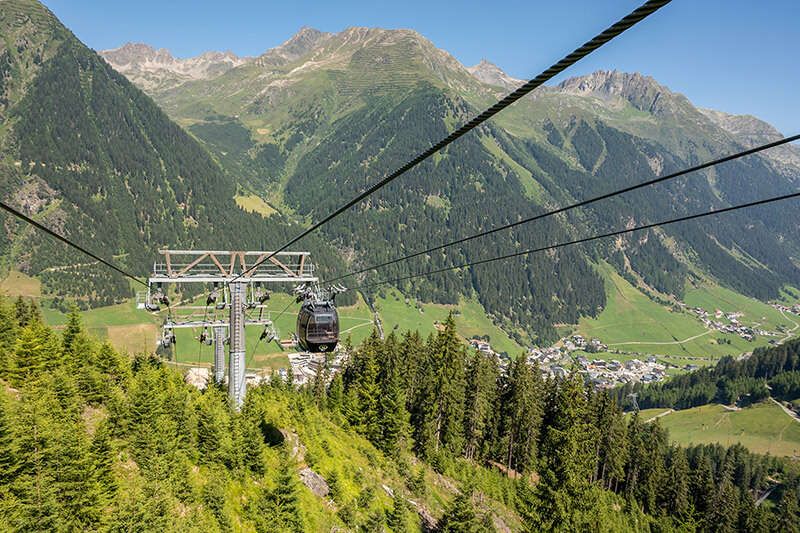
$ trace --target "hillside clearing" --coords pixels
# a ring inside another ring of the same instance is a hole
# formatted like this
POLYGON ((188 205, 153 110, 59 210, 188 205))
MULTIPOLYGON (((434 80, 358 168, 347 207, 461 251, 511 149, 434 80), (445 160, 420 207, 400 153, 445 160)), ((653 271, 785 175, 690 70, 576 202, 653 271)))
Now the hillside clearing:
POLYGON ((800 425, 778 406, 771 402, 765 402, 733 412, 718 404, 712 404, 685 410, 676 411, 660 418, 659 423, 669 431, 670 437, 674 442, 685 445, 718 443, 728 446, 739 443, 756 453, 767 454, 775 456, 796 457, 800 456, 800 425))

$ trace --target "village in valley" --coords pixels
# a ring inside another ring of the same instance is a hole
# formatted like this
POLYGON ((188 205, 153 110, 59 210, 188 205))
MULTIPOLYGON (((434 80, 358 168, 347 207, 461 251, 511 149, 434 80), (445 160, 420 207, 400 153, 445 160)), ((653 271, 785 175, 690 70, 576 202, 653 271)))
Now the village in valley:
MULTIPOLYGON (((580 334, 570 334, 547 348, 530 347, 526 356, 529 364, 538 366, 545 377, 563 377, 576 368, 585 378, 597 388, 612 388, 619 385, 632 382, 651 383, 663 381, 671 371, 690 372, 696 370, 699 366, 690 362, 678 367, 656 354, 625 352, 611 349, 598 338, 586 338, 580 334)), ((312 383, 323 364, 327 364, 328 380, 342 369, 348 354, 341 348, 330 354, 317 354, 294 352, 288 354, 289 368, 279 368, 272 370, 283 381, 291 380, 297 387, 312 383)), ((777 344, 779 339, 784 338, 784 331, 770 331, 753 324, 743 324, 744 312, 716 310, 712 312, 699 307, 685 308, 696 317, 707 329, 726 334, 737 335, 750 343, 759 337, 770 337, 769 344, 777 344)), ((507 370, 511 362, 509 354, 496 352, 487 338, 475 337, 468 341, 471 348, 483 353, 495 356, 502 370, 507 370)), ((210 369, 202 367, 193 367, 186 373, 186 381, 201 389, 210 381, 210 369)), ((248 386, 256 386, 273 378, 270 372, 249 370, 244 377, 248 386)), ((788 305, 773 303, 772 307, 783 313, 800 317, 800 304, 788 305)))

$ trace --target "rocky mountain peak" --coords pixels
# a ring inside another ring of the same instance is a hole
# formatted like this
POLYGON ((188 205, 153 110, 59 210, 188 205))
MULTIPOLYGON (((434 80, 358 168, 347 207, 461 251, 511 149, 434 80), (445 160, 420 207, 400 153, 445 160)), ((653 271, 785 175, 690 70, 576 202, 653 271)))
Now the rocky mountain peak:
POLYGON ((634 108, 659 116, 696 115, 696 111, 686 97, 678 93, 674 93, 651 77, 638 73, 631 73, 600 70, 587 75, 568 79, 557 85, 557 90, 571 94, 583 96, 592 96, 606 100, 621 99, 628 101, 634 108))
POLYGON ((512 77, 508 75, 496 65, 483 58, 478 64, 471 67, 467 67, 467 71, 475 78, 481 82, 490 85, 502 87, 509 90, 514 89, 521 85, 524 81, 512 77))
POLYGON ((321 44, 330 38, 333 34, 321 31, 311 27, 303 26, 296 34, 280 45, 267 51, 256 59, 257 64, 264 66, 275 66, 285 64, 296 60, 311 52, 321 44))
POLYGON ((160 90, 174 87, 191 80, 208 79, 219 75, 230 69, 250 61, 252 58, 240 57, 230 52, 208 51, 198 56, 184 59, 176 58, 166 49, 157 49, 145 43, 127 43, 119 48, 100 51, 99 54, 115 69, 145 90, 156 89, 160 90))

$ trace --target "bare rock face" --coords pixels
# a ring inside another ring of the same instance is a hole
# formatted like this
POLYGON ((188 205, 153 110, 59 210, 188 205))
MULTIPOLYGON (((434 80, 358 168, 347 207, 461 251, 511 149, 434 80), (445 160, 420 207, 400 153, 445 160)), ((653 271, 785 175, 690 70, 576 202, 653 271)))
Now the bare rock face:
POLYGON ((184 59, 176 58, 166 49, 156 49, 144 43, 128 43, 118 48, 98 52, 114 69, 123 74, 137 85, 146 90, 163 90, 176 87, 188 81, 210 79, 218 76, 233 68, 251 61, 253 58, 239 57, 231 52, 206 52, 198 56, 184 59))
MULTIPOLYGON (((735 115, 708 109, 698 109, 702 113, 714 123, 729 133, 739 142, 748 148, 764 144, 783 138, 783 136, 778 130, 768 123, 750 115, 735 115)), ((792 167, 795 171, 800 168, 800 148, 792 145, 785 145, 770 149, 765 155, 775 161, 787 167, 792 167)))
POLYGON ((329 494, 330 490, 329 486, 323 477, 308 467, 304 467, 299 472, 300 479, 305 486, 309 488, 314 495, 318 497, 323 498, 329 494))
POLYGON ((296 60, 306 55, 329 39, 333 34, 324 32, 308 27, 303 27, 297 33, 284 43, 267 51, 255 60, 259 66, 279 66, 296 60))
POLYGON ((513 90, 520 86, 525 81, 511 77, 496 65, 483 58, 477 65, 471 67, 467 67, 467 71, 475 78, 481 82, 490 85, 501 87, 508 90, 513 90))

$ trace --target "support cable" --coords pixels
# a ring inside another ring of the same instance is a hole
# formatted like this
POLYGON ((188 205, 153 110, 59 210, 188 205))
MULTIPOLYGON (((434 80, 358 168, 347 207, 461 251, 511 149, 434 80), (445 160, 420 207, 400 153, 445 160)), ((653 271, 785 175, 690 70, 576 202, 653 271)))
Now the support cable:
POLYGON ((568 246, 621 235, 648 229, 725 213, 742 209, 800 197, 800 191, 789 194, 778 196, 738 205, 657 222, 583 238, 513 253, 486 259, 469 262, 457 265, 391 279, 387 279, 372 283, 358 285, 363 288, 372 287, 387 284, 395 284, 399 282, 454 270, 527 255, 556 249, 568 246))
POLYGON ((679 171, 662 176, 588 199, 504 225, 435 246, 381 263, 350 272, 324 282, 330 283, 411 259, 495 233, 585 206, 606 199, 646 187, 678 178, 682 176, 720 164, 785 144, 800 140, 800 134, 792 136, 713 160, 679 171))
POLYGON ((566 56, 537 76, 524 84, 429 148, 418 155, 349 201, 284 244, 269 255, 258 261, 230 281, 232 282, 248 273, 263 263, 324 225, 364 199, 376 192, 467 133, 471 131, 580 60, 669 3, 672 0, 648 0, 648 1, 566 56))

